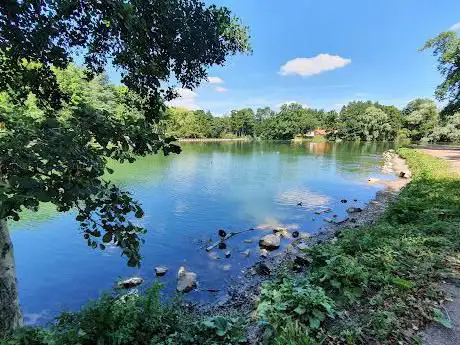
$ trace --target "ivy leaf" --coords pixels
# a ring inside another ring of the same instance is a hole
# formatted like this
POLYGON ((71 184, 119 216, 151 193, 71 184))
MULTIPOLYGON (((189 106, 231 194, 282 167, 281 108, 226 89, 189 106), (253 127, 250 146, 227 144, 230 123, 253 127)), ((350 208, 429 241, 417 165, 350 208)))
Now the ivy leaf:
POLYGON ((433 315, 433 320, 438 323, 445 327, 450 329, 454 327, 453 326, 450 319, 446 317, 440 309, 435 308, 433 309, 434 317, 433 315))

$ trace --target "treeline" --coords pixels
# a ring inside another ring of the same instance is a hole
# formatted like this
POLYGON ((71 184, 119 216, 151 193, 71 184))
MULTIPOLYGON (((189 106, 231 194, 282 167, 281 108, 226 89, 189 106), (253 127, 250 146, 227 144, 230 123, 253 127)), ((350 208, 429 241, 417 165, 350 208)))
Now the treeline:
POLYGON ((294 138, 311 136, 313 129, 322 129, 329 140, 344 141, 383 141, 406 140, 417 142, 460 142, 460 112, 450 114, 444 111, 439 111, 434 101, 429 99, 415 99, 409 103, 401 110, 394 106, 383 105, 376 102, 366 101, 354 101, 342 107, 341 112, 307 108, 298 103, 284 104, 278 112, 268 107, 260 108, 255 111, 250 108, 231 111, 230 115, 218 117, 202 110, 193 111, 180 108, 170 108, 166 110, 162 125, 167 134, 180 138, 227 138, 250 137, 271 140, 289 140, 294 138))
MULTIPOLYGON (((158 128, 152 128, 152 135, 157 135, 158 131, 177 138, 255 138, 265 140, 285 140, 310 137, 315 129, 321 129, 327 140, 340 141, 396 141, 404 140, 418 142, 460 142, 460 111, 452 112, 445 109, 439 111, 435 102, 429 99, 417 99, 412 101, 401 110, 394 106, 383 105, 375 102, 354 101, 342 107, 339 112, 308 108, 296 103, 285 104, 277 111, 267 107, 257 109, 245 108, 231 111, 228 116, 214 116, 208 111, 169 107, 164 110, 160 117, 158 128)), ((143 116, 131 104, 140 101, 124 87, 110 84, 104 75, 100 75, 90 81, 85 78, 84 70, 71 64, 66 70, 54 69, 60 88, 68 95, 68 99, 60 112, 60 119, 68 119, 82 103, 93 111, 102 112, 120 123, 130 126, 143 116)), ((19 106, 10 100, 6 93, 0 93, 0 110, 4 122, 11 118, 21 119, 30 123, 44 117, 44 111, 37 106, 36 98, 31 93, 24 104, 19 106)))

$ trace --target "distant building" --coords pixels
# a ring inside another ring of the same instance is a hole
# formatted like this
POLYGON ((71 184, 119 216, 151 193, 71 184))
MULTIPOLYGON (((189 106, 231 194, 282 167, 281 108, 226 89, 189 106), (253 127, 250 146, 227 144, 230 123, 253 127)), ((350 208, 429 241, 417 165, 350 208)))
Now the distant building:
POLYGON ((313 131, 313 136, 325 136, 326 134, 326 130, 322 128, 318 128, 313 131))

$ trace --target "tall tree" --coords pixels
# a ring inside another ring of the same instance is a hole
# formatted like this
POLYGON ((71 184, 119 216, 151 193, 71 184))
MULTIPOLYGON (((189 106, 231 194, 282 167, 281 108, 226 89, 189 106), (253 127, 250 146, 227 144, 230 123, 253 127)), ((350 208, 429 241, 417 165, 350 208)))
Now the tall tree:
POLYGON ((0 334, 21 324, 21 319, 18 305, 12 245, 6 224, 8 219, 19 220, 22 208, 37 210, 41 202, 52 202, 59 211, 77 210, 77 219, 81 224, 83 235, 89 246, 104 249, 104 243, 112 242, 119 246, 131 266, 140 263, 139 244, 144 230, 129 220, 134 216, 143 217, 142 208, 129 194, 103 178, 108 158, 133 162, 137 156, 155 153, 161 150, 166 154, 180 150, 157 130, 165 101, 175 97, 174 87, 164 87, 172 78, 186 88, 195 88, 207 75, 207 67, 224 63, 228 55, 249 50, 247 30, 233 17, 227 8, 206 5, 198 0, 107 0, 93 1, 71 0, 4 0, 0 4, 0 91, 6 93, 13 105, 20 109, 32 95, 36 98, 36 105, 43 115, 35 121, 21 117, 21 112, 1 113, 0 168, 0 318, 0 334), (65 69, 76 54, 82 54, 85 66, 85 78, 90 79, 102 72, 109 61, 121 72, 121 81, 130 91, 118 93, 126 107, 136 110, 138 116, 118 116, 104 107, 98 108, 86 100, 73 104, 78 91, 69 95, 65 85, 59 82, 55 69, 65 69), (62 109, 71 105, 71 111, 64 116, 62 109))
POLYGON ((247 136, 247 135, 251 136, 254 134, 255 120, 255 114, 251 108, 246 108, 239 110, 231 110, 230 120, 233 133, 239 136, 247 136))
POLYGON ((410 138, 415 141, 424 140, 428 140, 438 123, 439 119, 439 115, 435 101, 428 99, 416 99, 408 103, 409 104, 402 110, 404 126, 409 130, 410 138))
POLYGON ((445 79, 437 88, 435 92, 436 98, 441 101, 447 101, 447 105, 441 113, 443 119, 448 116, 460 111, 460 39, 455 32, 443 32, 434 38, 427 41, 422 49, 422 50, 433 49, 433 55, 438 58, 438 69, 445 79))

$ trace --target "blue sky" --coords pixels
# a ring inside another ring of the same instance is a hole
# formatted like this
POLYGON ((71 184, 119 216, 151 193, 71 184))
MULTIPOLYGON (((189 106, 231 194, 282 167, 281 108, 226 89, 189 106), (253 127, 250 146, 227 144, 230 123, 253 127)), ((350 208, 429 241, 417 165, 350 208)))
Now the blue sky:
POLYGON ((217 0, 212 2, 229 7, 250 29, 253 54, 231 57, 224 67, 212 67, 209 72, 211 83, 204 83, 192 92, 182 90, 183 97, 175 101, 175 105, 210 110, 216 115, 229 113, 234 108, 268 106, 275 108, 284 103, 295 101, 314 108, 340 109, 341 105, 356 99, 368 99, 401 107, 415 97, 433 97, 434 89, 441 79, 436 67, 436 61, 429 51, 423 52, 417 51, 426 40, 455 26, 460 32, 460 0, 325 0, 321 1, 305 0, 217 0))

